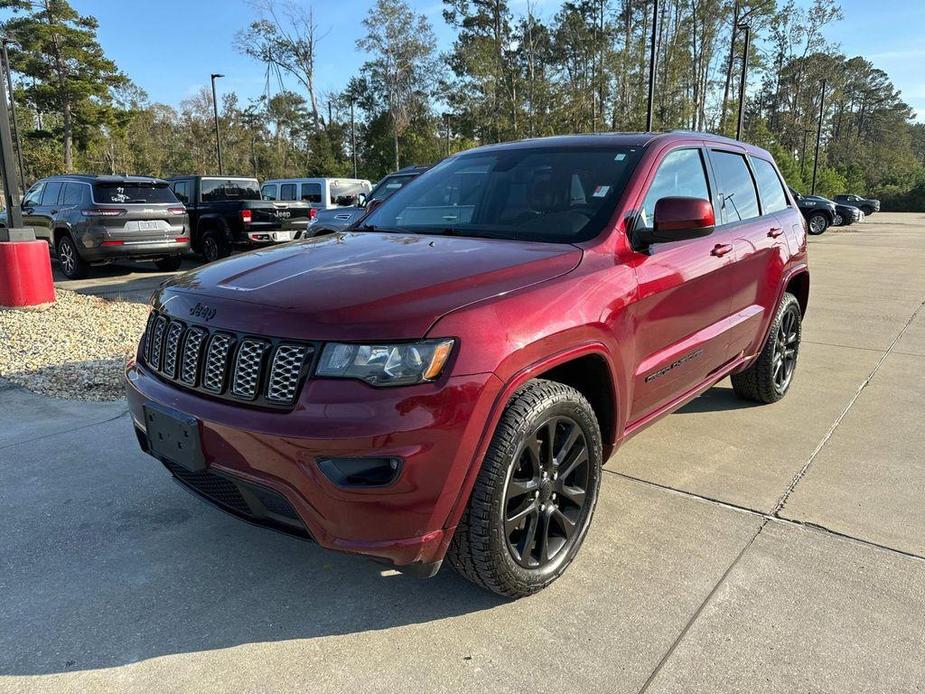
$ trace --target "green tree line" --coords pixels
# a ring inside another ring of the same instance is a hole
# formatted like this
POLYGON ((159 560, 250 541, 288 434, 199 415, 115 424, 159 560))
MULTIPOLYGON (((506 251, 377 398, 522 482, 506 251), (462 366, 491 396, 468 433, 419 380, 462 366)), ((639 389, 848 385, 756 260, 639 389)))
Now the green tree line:
MULTIPOLYGON (((454 30, 454 43, 440 53, 430 21, 403 0, 377 0, 362 24, 365 31, 355 47, 367 60, 337 93, 321 92, 317 86, 315 59, 325 35, 310 4, 284 0, 253 0, 253 21, 238 32, 233 47, 265 71, 265 94, 244 102, 233 92, 224 94, 219 105, 225 171, 262 178, 353 174, 374 180, 401 166, 434 162, 451 153, 480 144, 553 134, 645 130, 650 46, 654 21, 657 85, 654 102, 654 129, 694 129, 735 136, 746 24, 750 32, 743 138, 772 150, 791 186, 808 193, 815 163, 818 193, 829 196, 848 191, 882 198, 886 209, 925 210, 925 131, 886 74, 862 57, 847 57, 823 36, 825 27, 844 18, 835 0, 813 0, 807 5, 771 0, 660 0, 656 17, 652 0, 565 0, 552 10, 531 0, 513 7, 509 0, 443 0, 443 20, 454 30), (814 158, 815 131, 821 108, 822 134, 818 163, 814 158)), ((105 54, 96 39, 97 20, 79 15, 66 0, 0 0, 3 31, 8 37, 27 180, 65 171, 159 175, 216 172, 211 92, 205 88, 176 107, 152 102, 105 54)))

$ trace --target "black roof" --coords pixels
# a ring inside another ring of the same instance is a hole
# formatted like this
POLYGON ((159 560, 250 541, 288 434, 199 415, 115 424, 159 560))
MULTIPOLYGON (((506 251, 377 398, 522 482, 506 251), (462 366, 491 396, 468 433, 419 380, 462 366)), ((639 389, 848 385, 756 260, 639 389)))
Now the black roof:
POLYGON ((148 183, 155 182, 166 183, 165 179, 149 176, 115 175, 70 174, 62 174, 45 177, 43 180, 62 180, 79 181, 87 183, 148 183))

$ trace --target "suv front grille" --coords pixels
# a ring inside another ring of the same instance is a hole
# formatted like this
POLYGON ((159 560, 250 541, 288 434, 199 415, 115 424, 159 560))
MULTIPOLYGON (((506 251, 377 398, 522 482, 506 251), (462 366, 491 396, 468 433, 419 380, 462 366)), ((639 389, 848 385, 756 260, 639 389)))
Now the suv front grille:
POLYGON ((204 327, 170 319, 163 314, 152 312, 143 341, 143 355, 148 366, 162 377, 185 387, 225 399, 245 402, 258 406, 289 409, 294 405, 302 382, 309 372, 316 350, 316 344, 234 333, 224 330, 211 331, 204 327))

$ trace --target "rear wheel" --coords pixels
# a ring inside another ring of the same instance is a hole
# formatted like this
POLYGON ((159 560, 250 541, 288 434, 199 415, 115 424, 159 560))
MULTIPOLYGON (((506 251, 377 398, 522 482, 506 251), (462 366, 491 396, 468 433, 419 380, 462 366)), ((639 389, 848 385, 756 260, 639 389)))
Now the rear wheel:
POLYGON ((816 212, 810 215, 808 219, 808 229, 810 234, 817 235, 824 233, 830 224, 828 218, 824 213, 816 212))
POLYGON ((74 242, 68 234, 64 234, 58 240, 56 248, 56 252, 62 271, 67 278, 71 279, 83 279, 88 273, 88 265, 80 256, 74 242))
POLYGON ((793 379, 800 347, 802 314, 799 302, 795 296, 789 293, 785 293, 771 326, 767 340, 759 356, 749 368, 731 377, 733 387, 736 394, 743 399, 769 404, 780 400, 788 391, 793 379))
POLYGON ((841 215, 837 213, 836 213, 835 217, 834 217, 832 225, 835 226, 839 226, 843 225, 844 221, 841 215))
POLYGON ((448 561, 462 576, 495 593, 516 598, 537 592, 558 578, 573 560, 587 532, 597 499, 602 465, 602 445, 598 422, 588 401, 575 389, 553 381, 531 380, 509 402, 496 430, 467 507, 447 554, 448 561))
POLYGON ((159 271, 169 272, 177 271, 180 267, 182 262, 181 256, 177 255, 158 259, 153 262, 159 271))
POLYGON ((221 233, 215 230, 209 230, 203 235, 201 243, 201 251, 204 258, 207 262, 213 262, 228 256, 230 252, 227 242, 221 233))
POLYGON ((868 206, 865 206, 861 207, 862 212, 863 211, 865 215, 870 215, 874 213, 874 211, 873 207, 868 206))

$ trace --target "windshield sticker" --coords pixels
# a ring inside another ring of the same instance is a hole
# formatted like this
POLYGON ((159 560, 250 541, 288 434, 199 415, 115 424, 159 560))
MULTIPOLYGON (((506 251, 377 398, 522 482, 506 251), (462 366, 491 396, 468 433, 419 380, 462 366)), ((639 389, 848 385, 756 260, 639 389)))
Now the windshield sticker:
POLYGON ((597 186, 593 192, 592 197, 598 198, 605 197, 610 190, 610 186, 597 186))

